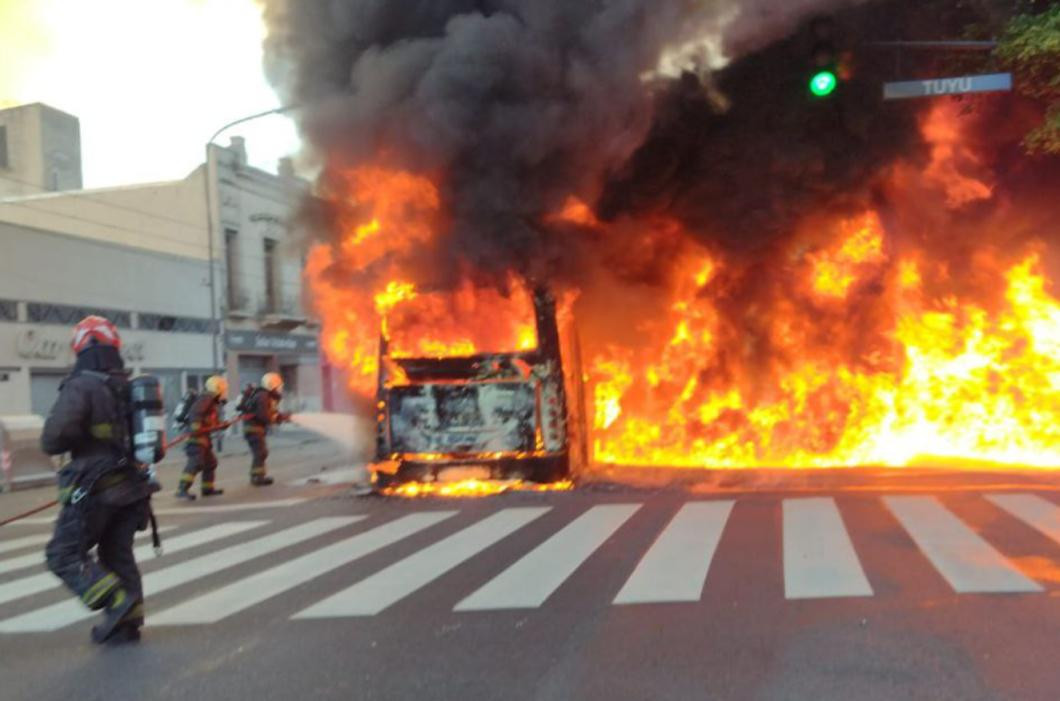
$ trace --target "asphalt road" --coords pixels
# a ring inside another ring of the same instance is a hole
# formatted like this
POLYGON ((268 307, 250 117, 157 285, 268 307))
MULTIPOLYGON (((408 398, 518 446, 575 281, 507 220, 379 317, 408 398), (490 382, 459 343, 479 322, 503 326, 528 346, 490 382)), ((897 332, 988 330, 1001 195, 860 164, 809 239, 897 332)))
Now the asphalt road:
POLYGON ((52 699, 633 699, 1060 699, 1060 496, 1049 479, 935 473, 929 480, 895 480, 864 472, 823 480, 724 485, 634 488, 599 483, 567 493, 513 494, 475 500, 354 499, 343 486, 294 483, 328 452, 306 447, 301 465, 270 491, 233 486, 223 500, 181 508, 161 504, 169 553, 143 562, 148 591, 148 626, 140 645, 98 649, 87 642, 91 622, 32 560, 48 527, 34 522, 0 531, 0 696, 5 701, 52 699))

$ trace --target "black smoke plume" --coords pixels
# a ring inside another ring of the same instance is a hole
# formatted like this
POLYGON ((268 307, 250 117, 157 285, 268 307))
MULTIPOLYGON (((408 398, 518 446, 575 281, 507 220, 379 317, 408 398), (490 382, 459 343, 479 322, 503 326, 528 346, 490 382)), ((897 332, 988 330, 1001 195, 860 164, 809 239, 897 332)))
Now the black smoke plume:
POLYGON ((907 57, 904 76, 891 53, 872 46, 874 39, 954 37, 983 14, 975 3, 893 0, 870 3, 823 0, 262 0, 269 33, 266 48, 266 72, 286 101, 305 105, 298 118, 309 148, 323 162, 322 190, 333 191, 343 170, 367 162, 390 165, 428 174, 441 186, 447 224, 431 254, 437 271, 459 269, 461 262, 486 275, 516 270, 532 278, 579 278, 583 249, 600 242, 578 238, 548 218, 572 195, 589 202, 604 221, 660 212, 681 221, 693 234, 735 252, 758 252, 810 213, 851 212, 882 204, 878 179, 897 157, 924 158, 916 117, 927 101, 883 105, 880 83, 928 70, 936 63, 933 56, 907 57), (807 26, 822 11, 833 17, 844 82, 832 97, 814 100, 807 91, 812 43, 807 26), (731 61, 722 70, 712 71, 709 47, 689 52, 669 75, 651 75, 664 55, 705 37, 716 55, 723 50, 731 61))
MULTIPOLYGON (((489 274, 514 269, 534 277, 577 274, 577 259, 568 235, 546 222, 571 194, 596 204, 606 217, 655 205, 653 193, 664 190, 671 198, 672 179, 708 178, 706 204, 726 199, 721 170, 735 166, 759 173, 735 177, 731 186, 745 188, 757 177, 764 196, 772 193, 765 176, 785 164, 755 162, 755 154, 774 145, 756 141, 755 132, 776 126, 754 116, 759 109, 777 114, 776 103, 806 99, 798 85, 784 84, 794 71, 774 72, 794 59, 774 49, 735 64, 725 75, 743 74, 742 82, 768 80, 748 93, 734 80, 723 79, 721 89, 733 91, 733 110, 726 115, 709 83, 706 59, 688 62, 685 79, 648 78, 664 53, 700 37, 713 37, 719 50, 726 25, 741 50, 753 49, 790 30, 811 11, 836 7, 838 2, 639 0, 389 0, 265 0, 265 15, 269 28, 266 57, 268 75, 287 101, 307 105, 299 120, 308 144, 324 163, 324 183, 346 168, 367 162, 389 164, 433 175, 443 189, 449 224, 439 253, 489 274)), ((852 170, 823 162, 799 166, 799 152, 786 156, 800 180, 808 168, 826 168, 818 175, 848 178, 852 170)), ((755 208, 775 225, 784 218, 769 208, 755 208)), ((702 194, 682 186, 677 196, 702 200, 702 194)), ((832 151, 846 153, 850 139, 832 143, 832 151)), ((861 133, 854 139, 867 144, 876 133, 861 133)), ((804 113, 788 110, 787 121, 799 121, 804 113)), ((888 139, 878 144, 880 152, 891 146, 888 139)), ((739 218, 721 211, 726 220, 739 218)))

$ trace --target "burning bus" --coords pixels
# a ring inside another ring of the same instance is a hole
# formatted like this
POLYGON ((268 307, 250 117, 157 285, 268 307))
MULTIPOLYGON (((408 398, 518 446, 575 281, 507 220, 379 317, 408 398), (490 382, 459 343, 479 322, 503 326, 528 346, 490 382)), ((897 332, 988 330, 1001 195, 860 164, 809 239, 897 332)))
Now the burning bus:
MULTIPOLYGON (((463 319, 448 327, 463 338, 426 345, 402 343, 427 317, 434 325, 437 340, 438 308, 431 308, 432 295, 420 295, 395 306, 384 319, 379 345, 376 456, 372 467, 374 483, 380 488, 404 482, 430 482, 449 474, 473 474, 491 479, 555 482, 568 478, 573 468, 586 460, 585 420, 577 339, 567 317, 562 335, 554 298, 547 290, 539 289, 507 298, 507 309, 492 306, 493 318, 474 321, 463 319), (477 328, 495 340, 480 346, 466 337, 477 328), (507 324, 513 324, 512 344, 497 343, 505 334, 496 332, 507 324)), ((450 295, 434 295, 433 301, 443 298, 451 299, 450 295)))

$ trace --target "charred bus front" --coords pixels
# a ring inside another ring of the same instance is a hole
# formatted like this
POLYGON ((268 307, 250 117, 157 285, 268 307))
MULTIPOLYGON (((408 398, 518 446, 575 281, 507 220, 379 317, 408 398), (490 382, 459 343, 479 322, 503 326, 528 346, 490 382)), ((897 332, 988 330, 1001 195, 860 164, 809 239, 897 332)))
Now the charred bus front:
POLYGON ((405 357, 395 352, 385 330, 381 339, 377 401, 378 413, 376 462, 373 466, 373 479, 380 488, 404 481, 434 481, 452 468, 474 468, 494 479, 523 479, 545 483, 568 477, 572 465, 585 459, 584 419, 577 345, 573 333, 564 333, 562 343, 554 298, 542 289, 532 294, 536 347, 519 351, 478 353, 457 357, 405 357))

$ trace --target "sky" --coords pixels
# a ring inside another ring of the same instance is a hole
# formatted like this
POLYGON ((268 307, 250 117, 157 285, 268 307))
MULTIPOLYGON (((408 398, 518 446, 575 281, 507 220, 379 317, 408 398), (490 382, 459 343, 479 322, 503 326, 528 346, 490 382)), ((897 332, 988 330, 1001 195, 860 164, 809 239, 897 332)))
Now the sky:
MULTIPOLYGON (((255 0, 0 0, 0 108, 39 101, 80 118, 84 186, 94 188, 182 178, 203 162, 205 140, 225 123, 281 104, 263 76, 261 44, 266 32, 255 0)), ((286 116, 271 116, 226 131, 216 143, 227 144, 231 135, 245 136, 251 164, 273 172, 279 157, 298 151, 297 131, 286 116)))

